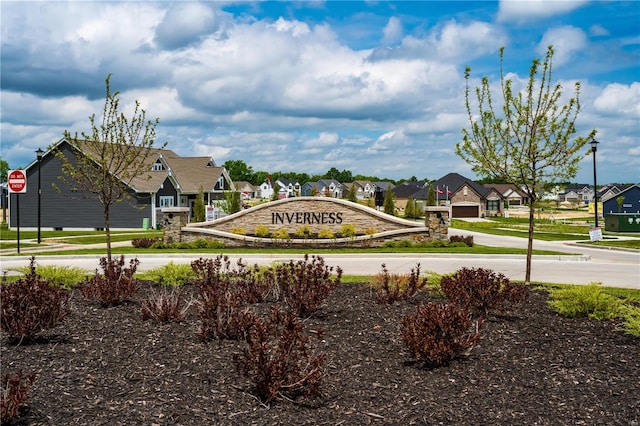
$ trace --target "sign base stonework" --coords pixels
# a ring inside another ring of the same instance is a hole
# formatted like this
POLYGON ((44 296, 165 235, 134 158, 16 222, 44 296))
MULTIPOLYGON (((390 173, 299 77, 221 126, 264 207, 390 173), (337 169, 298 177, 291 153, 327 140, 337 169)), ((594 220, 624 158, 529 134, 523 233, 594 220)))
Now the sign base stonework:
POLYGON ((223 242, 228 247, 313 247, 378 247, 389 241, 409 240, 413 242, 426 242, 436 239, 447 239, 448 221, 448 208, 443 218, 439 216, 436 224, 429 214, 425 223, 401 219, 353 202, 327 197, 298 197, 278 200, 256 206, 213 221, 194 223, 181 227, 179 240, 187 242, 203 239, 223 242))

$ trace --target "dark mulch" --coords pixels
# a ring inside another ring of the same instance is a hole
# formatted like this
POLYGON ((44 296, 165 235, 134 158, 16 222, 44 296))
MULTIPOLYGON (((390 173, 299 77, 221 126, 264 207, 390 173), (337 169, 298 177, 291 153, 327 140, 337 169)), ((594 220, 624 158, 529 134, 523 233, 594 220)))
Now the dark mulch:
POLYGON ((393 424, 492 424, 603 424, 640 425, 640 340, 618 332, 615 324, 584 319, 566 319, 549 310, 545 293, 533 291, 528 302, 511 313, 485 322, 481 343, 466 359, 456 359, 449 366, 427 370, 409 360, 399 337, 399 319, 427 296, 389 306, 376 304, 366 285, 342 284, 316 316, 306 321, 308 329, 323 328, 327 331, 317 348, 329 355, 321 397, 311 401, 280 401, 265 407, 250 392, 251 383, 238 375, 232 363, 233 353, 239 353, 244 344, 234 341, 201 342, 196 335, 197 320, 192 314, 186 323, 161 324, 141 319, 139 302, 152 288, 147 283, 133 302, 105 310, 73 295, 73 310, 62 326, 45 334, 38 342, 16 346, 2 340, 2 371, 22 369, 38 373, 22 418, 22 424, 81 425, 255 425, 324 424, 336 425, 393 424))

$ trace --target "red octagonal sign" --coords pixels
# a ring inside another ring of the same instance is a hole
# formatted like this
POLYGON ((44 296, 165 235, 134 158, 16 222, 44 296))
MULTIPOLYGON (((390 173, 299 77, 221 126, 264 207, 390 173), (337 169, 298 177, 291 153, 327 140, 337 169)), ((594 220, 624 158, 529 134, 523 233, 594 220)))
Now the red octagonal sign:
POLYGON ((26 174, 24 170, 13 170, 9 171, 7 180, 9 192, 12 193, 26 193, 27 183, 26 174))

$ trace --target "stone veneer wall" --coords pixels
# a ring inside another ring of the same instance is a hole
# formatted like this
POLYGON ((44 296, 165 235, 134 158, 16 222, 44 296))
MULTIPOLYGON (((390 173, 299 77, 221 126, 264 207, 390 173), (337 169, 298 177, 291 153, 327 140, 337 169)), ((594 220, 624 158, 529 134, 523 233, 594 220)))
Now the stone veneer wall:
POLYGON ((424 224, 394 217, 347 201, 320 197, 301 197, 303 198, 281 200, 248 209, 215 221, 190 224, 180 231, 179 241, 189 242, 200 239, 215 240, 225 243, 227 247, 270 247, 274 246, 301 247, 378 247, 389 241, 409 240, 413 242, 427 242, 436 239, 448 239, 449 209, 442 207, 432 207, 433 211, 427 211, 424 224), (299 227, 307 225, 313 233, 325 229, 330 229, 337 234, 343 225, 353 225, 358 233, 357 237, 326 239, 301 239, 297 238, 285 239, 261 238, 251 236, 258 225, 267 225, 271 233, 284 227, 292 236, 299 227), (300 223, 305 221, 304 212, 326 213, 326 218, 329 223, 320 224, 314 223, 300 223), (292 223, 282 224, 273 224, 274 215, 279 215, 292 223), (247 235, 233 234, 231 230, 243 228, 247 235), (362 235, 365 229, 375 229, 377 233, 370 235, 362 235), (333 219, 327 214, 334 213, 333 219))

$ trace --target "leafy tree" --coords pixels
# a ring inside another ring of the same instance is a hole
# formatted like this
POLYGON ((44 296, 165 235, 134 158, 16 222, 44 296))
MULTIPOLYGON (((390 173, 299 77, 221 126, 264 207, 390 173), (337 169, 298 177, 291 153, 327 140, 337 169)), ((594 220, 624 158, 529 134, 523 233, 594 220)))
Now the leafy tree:
POLYGON ((410 219, 415 218, 415 201, 413 198, 409 198, 405 207, 404 214, 405 218, 410 219))
POLYGON ((273 192, 271 196, 271 201, 275 201, 279 199, 279 192, 281 188, 280 186, 276 181, 273 186, 273 192))
MULTIPOLYGON (((91 198, 96 198, 101 203, 103 210, 107 249, 107 261, 111 262, 110 208, 114 205, 131 199, 130 187, 134 181, 150 179, 151 162, 154 151, 152 150, 156 135, 155 129, 160 119, 146 120, 146 111, 140 107, 140 103, 136 99, 133 114, 129 121, 119 109, 119 92, 112 93, 110 89, 110 73, 106 79, 106 97, 103 112, 102 121, 98 123, 94 114, 90 116, 91 132, 73 136, 65 129, 64 136, 78 155, 74 159, 70 159, 61 151, 53 151, 61 164, 62 175, 58 178, 63 184, 81 191, 91 198)), ((60 190, 58 186, 54 184, 55 189, 60 190)), ((165 143, 159 148, 164 148, 165 143)))
POLYGON ((349 189, 347 199, 352 202, 358 202, 356 190, 356 185, 354 184, 352 184, 349 189))
POLYGON ((391 186, 389 185, 386 190, 385 192, 383 204, 384 212, 391 215, 395 215, 395 202, 394 198, 393 193, 391 190, 391 186))
POLYGON ((553 47, 549 46, 543 63, 538 59, 534 59, 530 68, 528 83, 522 91, 514 93, 513 81, 505 76, 503 66, 504 48, 500 49, 501 94, 504 102, 501 109, 495 109, 488 77, 483 77, 481 86, 476 88, 478 114, 474 116, 472 112, 470 81, 471 70, 468 66, 465 72, 466 85, 465 102, 471 128, 463 129, 463 141, 456 145, 456 153, 473 166, 473 170, 480 176, 490 177, 514 184, 523 189, 530 199, 528 242, 525 283, 530 283, 533 241, 535 204, 546 185, 575 176, 582 156, 579 151, 597 133, 593 129, 587 137, 573 136, 576 132, 574 124, 580 110, 579 96, 580 92, 580 82, 575 83, 575 96, 569 99, 566 104, 561 104, 563 91, 560 83, 552 85, 552 63, 554 52, 553 47))
POLYGON ((623 205, 625 198, 625 196, 618 196, 616 199, 616 200, 618 207, 618 212, 619 214, 622 210, 623 205))
POLYGON ((252 180, 248 181, 254 185, 260 185, 263 183, 267 182, 269 174, 268 172, 264 171, 256 171, 253 176, 252 180))
POLYGON ((254 177, 254 173, 252 167, 247 165, 244 161, 240 160, 227 160, 223 165, 227 171, 232 181, 243 181, 252 182, 254 177))
POLYGON ((8 162, 0 157, 0 181, 2 182, 6 182, 8 177, 9 166, 8 162))
POLYGON ((206 216, 205 212, 204 195, 204 191, 202 186, 200 186, 197 196, 195 200, 193 210, 194 208, 194 222, 201 222, 205 221, 206 216))
POLYGON ((232 190, 230 191, 224 191, 224 200, 220 201, 219 205, 222 210, 228 214, 232 214, 237 212, 241 210, 240 192, 232 190))
POLYGON ((427 205, 430 206, 435 206, 436 204, 435 186, 434 184, 430 184, 429 186, 427 200, 427 205))

